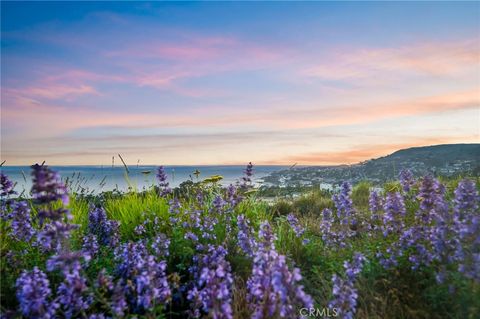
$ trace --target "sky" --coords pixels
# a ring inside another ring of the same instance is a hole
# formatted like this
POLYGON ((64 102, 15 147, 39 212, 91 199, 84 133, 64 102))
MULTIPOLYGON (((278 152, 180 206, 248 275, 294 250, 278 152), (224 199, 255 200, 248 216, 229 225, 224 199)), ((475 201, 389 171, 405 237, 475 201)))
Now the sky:
POLYGON ((128 164, 202 165, 207 164, 296 164, 308 165, 349 164, 389 154, 401 148, 436 144, 480 142, 480 4, 476 2, 204 2, 3 2, 1 1, 1 159, 8 165, 28 165, 45 160, 49 165, 109 165, 113 155, 120 153, 128 164))

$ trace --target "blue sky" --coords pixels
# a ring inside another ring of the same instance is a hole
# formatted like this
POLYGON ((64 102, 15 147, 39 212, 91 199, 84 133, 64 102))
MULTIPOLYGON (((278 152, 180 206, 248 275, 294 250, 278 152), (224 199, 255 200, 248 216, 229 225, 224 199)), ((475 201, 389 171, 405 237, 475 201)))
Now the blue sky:
POLYGON ((252 161, 261 164, 317 164, 352 163, 411 146, 479 141, 480 10, 476 2, 403 3, 355 2, 253 2, 245 3, 211 2, 152 3, 132 2, 2 2, 2 158, 12 165, 46 160, 49 164, 107 164, 113 154, 120 152, 129 160, 152 164, 234 164, 252 161))

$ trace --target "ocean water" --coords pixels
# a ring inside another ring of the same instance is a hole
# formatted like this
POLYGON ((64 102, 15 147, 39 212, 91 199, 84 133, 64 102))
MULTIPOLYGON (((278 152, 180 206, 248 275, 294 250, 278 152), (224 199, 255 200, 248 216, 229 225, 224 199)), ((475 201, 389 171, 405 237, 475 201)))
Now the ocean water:
MULTIPOLYGON (((107 167, 99 166, 51 166, 52 169, 58 171, 71 190, 75 192, 90 192, 97 193, 117 189, 121 191, 125 191, 132 188, 139 190, 147 189, 156 183, 156 166, 128 166, 129 172, 127 176, 124 166, 107 167)), ((165 166, 165 170, 171 187, 175 187, 188 180, 196 181, 200 181, 213 175, 220 175, 224 178, 219 182, 223 185, 233 184, 242 177, 245 166, 226 165, 224 166, 165 166), (198 178, 193 174, 197 168, 200 173, 198 178)), ((31 177, 31 170, 29 166, 2 166, 0 170, 16 183, 15 190, 20 193, 28 194, 32 184, 31 177)), ((286 166, 275 166, 262 165, 258 166, 254 166, 254 181, 258 186, 263 182, 262 178, 275 171, 286 168, 286 166)))

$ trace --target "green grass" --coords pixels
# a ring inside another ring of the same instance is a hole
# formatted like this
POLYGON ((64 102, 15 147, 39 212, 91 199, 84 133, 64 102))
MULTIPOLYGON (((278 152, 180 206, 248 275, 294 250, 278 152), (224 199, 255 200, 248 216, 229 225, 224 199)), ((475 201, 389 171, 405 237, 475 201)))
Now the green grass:
MULTIPOLYGON (((219 216, 219 221, 215 226, 215 243, 225 245, 231 253, 227 256, 235 276, 234 307, 237 319, 245 315, 245 283, 251 272, 251 261, 239 252, 235 236, 236 218, 239 214, 244 214, 256 231, 262 221, 269 221, 273 227, 277 238, 276 247, 279 252, 287 256, 289 265, 301 268, 305 290, 314 298, 316 306, 323 309, 331 298, 331 274, 343 272, 343 261, 350 259, 356 251, 363 252, 370 261, 364 269, 357 285, 359 294, 357 318, 477 318, 480 311, 480 286, 464 278, 452 269, 452 277, 447 284, 436 284, 433 267, 425 267, 418 271, 412 271, 406 261, 401 261, 399 266, 391 270, 386 270, 375 260, 375 253, 386 248, 390 242, 363 232, 353 239, 350 247, 334 249, 326 247, 322 240, 322 234, 319 228, 322 209, 334 207, 330 193, 311 190, 296 199, 283 199, 271 205, 261 200, 256 193, 249 194, 229 217, 219 216), (309 243, 304 245, 291 229, 284 215, 294 213, 306 228, 304 237, 310 239, 309 243), (451 292, 451 286, 455 286, 455 291, 451 292), (226 230, 229 222, 231 231, 226 230)), ((160 198, 156 189, 143 192, 133 191, 122 195, 107 193, 95 197, 83 196, 71 196, 69 207, 73 216, 72 222, 81 226, 72 235, 73 246, 78 247, 88 224, 88 213, 93 205, 103 205, 109 218, 119 221, 121 242, 140 239, 133 229, 148 219, 158 218, 161 222, 161 231, 171 239, 168 273, 183 283, 189 280, 188 267, 192 266, 192 258, 196 252, 193 244, 184 238, 187 229, 181 226, 171 226, 168 199, 160 198)), ((2 276, 1 288, 2 308, 9 307, 16 304, 14 284, 22 268, 30 269, 35 265, 44 265, 46 257, 41 254, 37 248, 13 241, 7 235, 8 224, 3 220, 0 224, 2 276), (7 251, 26 252, 13 258, 6 256, 7 251)), ((183 206, 208 211, 215 196, 222 192, 217 184, 206 185, 202 184, 175 191, 183 206), (195 208, 195 196, 198 189, 204 190, 206 206, 195 208)), ((352 197, 359 219, 369 219, 368 205, 369 183, 361 183, 354 188, 352 197)), ((101 258, 92 263, 86 271, 91 281, 102 268, 112 273, 114 267, 112 250, 101 252, 101 258)), ((413 214, 419 204, 412 200, 406 200, 408 213, 407 222, 411 223, 413 214)), ((451 199, 458 180, 447 180, 447 197, 451 199)), ((398 182, 391 182, 384 185, 384 192, 399 190, 398 182)), ((184 209, 178 214, 181 224, 189 219, 189 212, 184 209)), ((143 239, 149 241, 154 234, 152 229, 148 229, 143 239)), ((172 313, 180 311, 185 303, 174 309, 169 309, 172 313)), ((406 198, 413 199, 415 190, 406 198)), ((53 285, 58 284, 53 277, 53 285)))

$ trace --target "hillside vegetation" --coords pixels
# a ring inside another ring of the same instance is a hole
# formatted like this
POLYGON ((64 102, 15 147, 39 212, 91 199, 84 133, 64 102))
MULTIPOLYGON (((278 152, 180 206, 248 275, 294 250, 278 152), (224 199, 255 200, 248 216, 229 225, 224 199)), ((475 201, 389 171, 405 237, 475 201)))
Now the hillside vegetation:
POLYGON ((290 318, 335 316, 339 318, 477 318, 480 311, 480 239, 479 182, 478 178, 438 179, 431 176, 415 176, 405 169, 397 181, 384 184, 381 189, 373 190, 367 182, 352 187, 347 181, 334 193, 316 189, 293 200, 283 200, 270 205, 260 199, 252 184, 253 166, 247 166, 244 177, 235 185, 220 187, 221 176, 214 176, 202 182, 186 184, 174 190, 170 189, 163 168, 157 170, 158 183, 146 192, 104 193, 94 197, 70 194, 58 175, 46 166, 34 165, 32 169, 33 185, 30 198, 16 198, 15 191, 7 176, 1 174, 1 318, 290 318))

